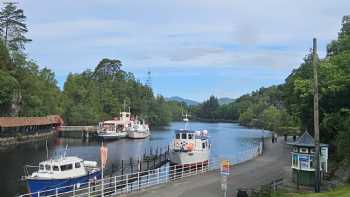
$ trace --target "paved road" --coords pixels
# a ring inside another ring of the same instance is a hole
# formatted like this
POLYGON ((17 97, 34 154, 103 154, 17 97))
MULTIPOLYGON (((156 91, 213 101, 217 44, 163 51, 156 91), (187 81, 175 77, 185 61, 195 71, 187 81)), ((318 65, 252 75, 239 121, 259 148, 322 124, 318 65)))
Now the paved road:
MULTIPOLYGON (((290 150, 283 145, 286 145, 282 142, 282 138, 279 138, 278 143, 272 144, 270 140, 266 141, 265 150, 264 155, 244 163, 231 167, 231 174, 228 178, 228 191, 227 196, 234 196, 238 188, 253 188, 270 182, 274 179, 285 177, 288 177, 291 172, 290 167, 290 150)), ((129 194, 127 196, 137 197, 141 196, 146 197, 164 196, 165 197, 213 197, 218 196, 222 197, 224 195, 221 189, 221 179, 219 171, 213 171, 200 175, 185 178, 181 180, 158 186, 154 188, 129 194)))

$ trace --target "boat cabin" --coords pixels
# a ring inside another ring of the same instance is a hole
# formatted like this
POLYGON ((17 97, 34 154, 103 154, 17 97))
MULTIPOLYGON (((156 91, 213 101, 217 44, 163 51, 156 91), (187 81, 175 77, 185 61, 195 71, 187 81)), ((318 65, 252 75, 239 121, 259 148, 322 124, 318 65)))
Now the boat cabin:
POLYGON ((38 171, 33 173, 31 177, 33 178, 44 179, 57 179, 70 178, 82 176, 87 174, 88 173, 85 167, 84 162, 83 160, 77 157, 60 157, 62 158, 47 160, 39 163, 39 169, 38 171))
POLYGON ((180 129, 182 130, 176 130, 175 133, 174 146, 174 150, 183 151, 192 151, 207 150, 209 149, 208 134, 207 130, 199 131, 186 130, 180 129))

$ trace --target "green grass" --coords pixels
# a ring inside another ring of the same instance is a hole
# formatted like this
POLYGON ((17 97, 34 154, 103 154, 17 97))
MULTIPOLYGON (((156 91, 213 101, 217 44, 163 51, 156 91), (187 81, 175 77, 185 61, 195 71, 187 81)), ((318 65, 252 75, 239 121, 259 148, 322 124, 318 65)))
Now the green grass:
POLYGON ((350 185, 346 185, 348 186, 339 187, 332 191, 319 193, 285 193, 281 192, 273 194, 272 196, 275 197, 350 197, 350 185))

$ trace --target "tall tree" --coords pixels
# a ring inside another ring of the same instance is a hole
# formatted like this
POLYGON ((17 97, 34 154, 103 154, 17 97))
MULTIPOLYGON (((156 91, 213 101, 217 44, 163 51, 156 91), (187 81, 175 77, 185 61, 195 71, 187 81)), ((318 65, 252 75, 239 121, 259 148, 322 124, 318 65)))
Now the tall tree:
POLYGON ((17 52, 25 48, 24 45, 27 42, 32 41, 25 36, 25 35, 28 31, 25 21, 26 17, 22 9, 17 8, 16 3, 10 2, 8 3, 4 3, 5 6, 1 9, 0 14, 0 29, 1 35, 7 47, 12 51, 17 51, 17 52))

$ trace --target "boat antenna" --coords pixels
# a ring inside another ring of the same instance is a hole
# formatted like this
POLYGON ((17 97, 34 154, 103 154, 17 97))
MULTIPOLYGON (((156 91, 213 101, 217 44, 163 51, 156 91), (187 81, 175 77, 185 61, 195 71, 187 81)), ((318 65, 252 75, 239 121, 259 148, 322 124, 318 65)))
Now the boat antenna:
POLYGON ((46 139, 46 151, 47 161, 49 158, 48 147, 48 143, 46 139))
POLYGON ((65 158, 66 154, 68 147, 68 143, 65 148, 64 155, 65 158))
POLYGON ((186 112, 183 116, 184 116, 183 120, 185 123, 185 130, 187 130, 189 119, 188 117, 192 116, 190 115, 186 112))

